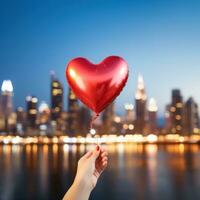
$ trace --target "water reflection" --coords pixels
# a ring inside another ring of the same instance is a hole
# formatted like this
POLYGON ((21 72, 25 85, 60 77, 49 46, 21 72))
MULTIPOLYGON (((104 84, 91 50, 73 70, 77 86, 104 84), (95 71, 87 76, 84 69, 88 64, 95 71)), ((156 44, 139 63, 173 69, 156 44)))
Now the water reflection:
MULTIPOLYGON (((108 168, 100 180, 96 189, 92 194, 91 199, 99 200, 102 199, 178 199, 200 199, 200 146, 195 144, 191 145, 176 144, 178 145, 162 145, 150 144, 146 145, 138 144, 111 144, 102 146, 109 152, 109 164, 108 168)), ((93 149, 94 145, 87 145, 83 144, 79 145, 60 145, 56 144, 50 145, 35 145, 0 145, 0 199, 4 200, 21 199, 61 199, 66 190, 70 185, 75 175, 76 167, 78 159, 87 151, 93 149)))

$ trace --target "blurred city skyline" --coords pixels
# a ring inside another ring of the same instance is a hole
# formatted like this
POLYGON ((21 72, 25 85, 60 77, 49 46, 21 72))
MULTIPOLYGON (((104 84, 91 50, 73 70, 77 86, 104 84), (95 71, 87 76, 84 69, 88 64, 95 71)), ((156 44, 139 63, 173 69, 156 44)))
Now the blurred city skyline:
POLYGON ((198 104, 200 101, 200 92, 196 86, 199 82, 199 75, 200 69, 198 66, 200 62, 198 52, 200 52, 199 37, 200 29, 198 25, 200 20, 200 2, 195 0, 190 3, 191 1, 118 1, 99 1, 48 1, 48 3, 37 1, 7 1, 3 2, 0 11, 0 24, 2 28, 0 35, 0 53, 1 66, 0 81, 7 79, 11 79, 14 86, 14 106, 25 106, 25 97, 30 94, 38 97, 41 101, 43 100, 50 103, 49 92, 50 84, 49 71, 54 70, 64 86, 65 107, 66 109, 67 96, 68 92, 65 77, 65 69, 66 65, 72 58, 80 56, 86 57, 96 64, 109 55, 118 55, 124 58, 129 65, 130 73, 128 82, 124 90, 117 99, 116 104, 116 111, 121 114, 123 110, 124 103, 134 103, 134 97, 136 89, 137 77, 140 72, 143 76, 148 97, 154 97, 158 104, 159 117, 164 115, 165 105, 169 103, 171 96, 171 90, 175 88, 180 89, 185 100, 192 96, 198 104))
POLYGON ((78 161, 86 152, 91 151, 98 145, 109 153, 108 167, 89 198, 97 200, 107 199, 111 200, 122 199, 168 199, 177 200, 200 199, 200 91, 199 87, 200 83, 200 0, 58 0, 50 0, 46 1, 36 0, 8 0, 1 1, 0 12, 0 164, 0 199, 11 200, 16 199, 61 199, 72 183, 75 176, 78 161), (118 97, 103 110, 98 116, 81 103, 66 81, 65 73, 67 64, 76 57, 83 57, 97 64, 110 55, 120 56, 128 63, 129 71, 129 77, 125 87, 118 97))

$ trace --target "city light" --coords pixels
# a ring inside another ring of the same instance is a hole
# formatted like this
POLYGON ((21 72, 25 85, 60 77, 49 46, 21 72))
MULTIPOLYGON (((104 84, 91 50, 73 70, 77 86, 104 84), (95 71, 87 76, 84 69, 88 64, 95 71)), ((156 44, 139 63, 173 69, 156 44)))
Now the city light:
POLYGON ((140 73, 138 76, 138 87, 140 90, 144 89, 144 80, 142 75, 140 73))
MULTIPOLYGON (((55 78, 55 73, 51 80, 51 107, 43 100, 38 107, 38 97, 30 95, 26 97, 26 108, 18 107, 15 112, 13 108, 13 89, 12 82, 8 80, 3 81, 2 88, 2 95, 0 119, 0 133, 1 131, 0 143, 5 144, 67 144, 108 143, 196 143, 200 141, 200 123, 197 104, 191 96, 185 103, 180 90, 176 89, 172 90, 171 103, 166 106, 165 117, 165 125, 162 127, 158 127, 157 120, 157 114, 158 108, 155 98, 150 98, 148 102, 145 89, 144 80, 141 75, 138 76, 136 92, 135 93, 135 104, 131 103, 124 104, 125 112, 124 116, 116 115, 114 107, 114 102, 109 106, 105 110, 95 123, 93 128, 88 131, 90 126, 91 114, 90 110, 79 103, 77 98, 71 89, 69 89, 68 98, 68 107, 66 111, 63 107, 63 87, 61 82, 55 78)), ((76 78, 77 82, 80 78, 72 69, 70 72, 71 76, 76 78)))
POLYGON ((26 99, 26 101, 31 101, 32 97, 31 96, 27 96, 26 99))
POLYGON ((151 143, 157 142, 158 138, 156 135, 152 134, 151 134, 147 136, 147 141, 151 143))
POLYGON ((4 80, 2 84, 1 91, 4 92, 8 92, 12 93, 13 91, 13 86, 11 80, 4 80))
POLYGON ((96 133, 95 129, 90 129, 90 133, 93 135, 97 134, 96 133))
POLYGON ((38 109, 40 113, 47 112, 49 112, 49 108, 48 104, 44 101, 43 100, 39 106, 39 109, 38 109))
POLYGON ((140 73, 138 76, 137 88, 135 96, 136 99, 138 100, 142 99, 140 100, 146 100, 147 97, 145 93, 145 89, 143 77, 140 73))
POLYGON ((154 98, 150 98, 148 107, 148 111, 152 112, 156 112, 158 109, 156 102, 154 98))
POLYGON ((133 104, 128 104, 128 103, 124 105, 125 109, 128 110, 133 110, 134 108, 133 104))
POLYGON ((121 122, 121 118, 118 116, 117 115, 114 119, 114 120, 116 123, 120 123, 121 122))
POLYGON ((91 137, 91 135, 89 135, 85 137, 79 136, 75 137, 61 136, 55 136, 51 138, 50 137, 42 136, 26 137, 26 138, 19 136, 1 136, 0 139, 0 144, 8 145, 11 144, 25 144, 23 145, 32 144, 96 144, 98 138, 98 143, 102 144, 119 143, 154 143, 165 144, 166 142, 170 144, 183 143, 189 144, 198 143, 200 140, 200 135, 195 135, 190 137, 186 136, 181 136, 177 134, 169 134, 163 137, 164 136, 159 136, 152 134, 145 136, 138 134, 130 135, 132 134, 122 135, 117 135, 111 134, 113 135, 96 135, 95 137, 91 137))
POLYGON ((38 101, 39 100, 35 97, 33 97, 32 100, 33 103, 37 103, 38 101))

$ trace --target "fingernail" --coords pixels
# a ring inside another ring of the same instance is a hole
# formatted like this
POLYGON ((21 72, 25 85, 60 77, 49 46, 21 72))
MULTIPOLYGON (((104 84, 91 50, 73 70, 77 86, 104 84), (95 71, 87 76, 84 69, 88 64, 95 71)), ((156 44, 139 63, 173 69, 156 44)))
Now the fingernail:
POLYGON ((98 144, 96 147, 97 152, 98 151, 99 151, 100 148, 98 144))

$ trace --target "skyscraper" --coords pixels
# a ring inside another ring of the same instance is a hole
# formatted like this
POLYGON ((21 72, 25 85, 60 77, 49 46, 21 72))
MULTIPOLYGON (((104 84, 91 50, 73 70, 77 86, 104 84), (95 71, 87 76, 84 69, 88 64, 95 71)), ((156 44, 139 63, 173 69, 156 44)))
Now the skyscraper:
POLYGON ((148 133, 153 133, 153 134, 157 133, 157 112, 158 108, 156 102, 154 98, 150 98, 148 105, 148 133))
POLYGON ((179 134, 183 133, 183 99, 180 90, 176 89, 172 90, 172 99, 170 111, 171 119, 171 132, 175 134, 179 134))
POLYGON ((61 83, 55 78, 55 75, 53 71, 51 74, 51 118, 53 121, 57 121, 58 119, 61 115, 63 108, 63 87, 61 83))
POLYGON ((71 89, 72 88, 69 88, 68 97, 68 116, 67 120, 68 128, 68 132, 72 137, 79 129, 78 117, 79 111, 79 103, 77 98, 71 89))
POLYGON ((17 134, 18 132, 21 136, 24 132, 24 131, 26 120, 26 113, 22 107, 18 107, 16 110, 17 123, 16 126, 17 134))
POLYGON ((79 127, 78 125, 79 131, 78 129, 79 135, 86 136, 87 132, 88 134, 90 129, 91 113, 90 110, 85 105, 81 105, 83 106, 80 106, 78 117, 78 119, 79 127))
POLYGON ((2 84, 1 90, 0 107, 0 112, 2 116, 2 120, 4 121, 3 126, 2 128, 6 131, 10 130, 9 129, 9 125, 10 117, 12 117, 13 107, 13 86, 11 81, 9 80, 4 80, 2 84))
MULTIPOLYGON (((122 121, 123 125, 122 127, 123 129, 121 130, 123 134, 132 134, 134 130, 135 126, 134 128, 135 115, 134 108, 133 104, 128 104, 128 103, 124 105, 125 111, 125 115, 126 116, 122 117, 122 121)), ((119 127, 119 123, 116 123, 115 126, 118 125, 119 127)), ((117 120, 120 118, 116 118, 117 120)), ((119 128, 118 129, 119 131, 119 128)))
POLYGON ((38 109, 39 113, 39 124, 47 124, 49 122, 50 114, 50 110, 48 104, 44 101, 43 100, 40 104, 38 109))
POLYGON ((199 133, 199 120, 198 107, 193 98, 191 97, 186 101, 185 105, 184 120, 184 133, 187 135, 191 135, 197 133, 199 133))
POLYGON ((12 82, 9 80, 4 80, 2 84, 1 91, 1 112, 6 116, 7 116, 12 113, 13 109, 13 89, 12 82))
POLYGON ((146 103, 147 97, 145 89, 143 77, 140 74, 138 77, 137 87, 135 97, 135 107, 136 115, 135 128, 135 132, 140 134, 144 133, 146 122, 146 103))
POLYGON ((112 127, 113 129, 113 123, 115 114, 114 109, 114 102, 112 102, 102 113, 102 123, 103 121, 102 130, 103 134, 109 134, 113 132, 112 127))
POLYGON ((133 123, 135 119, 134 107, 133 104, 126 104, 124 105, 125 111, 125 117, 124 121, 126 122, 133 123))
POLYGON ((164 134, 169 134, 171 131, 171 126, 172 122, 171 117, 171 113, 170 108, 171 110, 171 104, 167 104, 169 105, 166 105, 165 112, 165 125, 163 131, 164 134))
POLYGON ((38 99, 34 96, 28 96, 26 97, 27 109, 27 122, 28 127, 35 128, 36 126, 37 114, 38 112, 37 107, 38 99))

